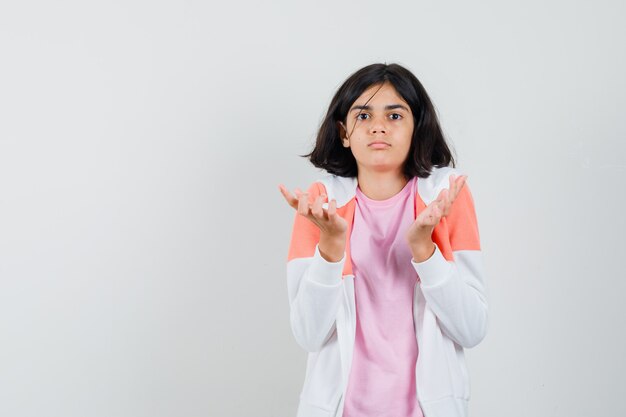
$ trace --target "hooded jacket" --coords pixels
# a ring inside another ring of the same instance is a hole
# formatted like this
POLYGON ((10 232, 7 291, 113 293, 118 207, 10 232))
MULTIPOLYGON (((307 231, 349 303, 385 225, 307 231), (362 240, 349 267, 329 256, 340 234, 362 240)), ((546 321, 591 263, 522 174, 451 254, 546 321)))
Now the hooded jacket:
MULTIPOLYGON (((466 180, 447 216, 442 218, 433 231, 432 238, 436 247, 431 257, 420 263, 410 260, 419 277, 414 288, 413 299, 413 315, 418 353, 415 369, 417 399, 425 417, 467 417, 470 394, 470 382, 463 349, 474 347, 484 339, 488 325, 488 311, 485 275, 474 203, 466 180)), ((342 417, 345 394, 349 377, 355 340, 356 316, 354 281, 350 252, 350 238, 355 211, 357 179, 327 174, 312 184, 308 190, 310 202, 324 192, 328 201, 337 200, 337 212, 348 224, 346 247, 343 258, 336 262, 328 262, 319 253, 320 230, 309 219, 296 213, 292 231, 287 263, 287 284, 292 332, 298 345, 308 352, 305 379, 300 395, 296 417, 342 417)), ((449 187, 450 174, 461 175, 458 169, 450 167, 435 167, 428 178, 417 178, 414 218, 437 197, 441 190, 449 187)))

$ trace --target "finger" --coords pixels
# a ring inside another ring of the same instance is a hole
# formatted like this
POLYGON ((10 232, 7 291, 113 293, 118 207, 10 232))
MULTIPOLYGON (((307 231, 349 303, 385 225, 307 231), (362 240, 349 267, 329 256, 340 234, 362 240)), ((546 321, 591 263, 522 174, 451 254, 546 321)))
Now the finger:
POLYGON ((435 217, 439 214, 440 210, 439 205, 437 204, 435 204, 432 209, 432 212, 431 217, 435 217))
POLYGON ((451 204, 450 199, 450 191, 448 190, 444 190, 445 192, 443 195, 442 199, 437 202, 437 207, 439 210, 440 214, 441 214, 445 213, 448 208, 451 204))
POLYGON ((279 184, 279 188, 282 194, 289 205, 294 208, 297 208, 298 204, 298 199, 291 194, 282 184, 279 184))
POLYGON ((462 178, 460 177, 454 176, 454 179, 452 183, 452 187, 450 189, 451 193, 450 194, 450 200, 454 200, 454 199, 459 191, 459 178, 462 178))
POLYGON ((433 201, 420 213, 421 219, 423 223, 432 226, 437 224, 441 215, 438 201, 433 201))
POLYGON ((302 193, 299 195, 298 202, 298 213, 305 216, 308 216, 309 212, 309 210, 308 193, 302 193))
POLYGON ((456 181, 460 188, 463 184, 464 184, 467 178, 467 175, 462 175, 458 177, 457 181, 456 181))
POLYGON ((449 199, 449 190, 445 188, 441 190, 434 202, 438 202, 445 201, 449 199))
POLYGON ((437 222, 439 221, 444 214, 448 205, 447 201, 443 201, 434 206, 433 209, 434 216, 437 222))
POLYGON ((443 212, 443 216, 447 216, 449 213, 453 204, 465 183, 466 181, 467 175, 463 175, 458 177, 455 181, 455 186, 454 193, 450 193, 449 196, 448 203, 443 212))
POLYGON ((457 188, 457 181, 459 177, 453 174, 449 176, 450 188, 449 186, 450 194, 450 195, 454 196, 457 188))
POLYGON ((451 195, 451 202, 453 202, 456 198, 456 197, 459 193, 463 185, 464 181, 466 177, 465 175, 461 175, 457 177, 456 176, 454 183, 454 191, 451 195))
POLYGON ((453 174, 451 174, 449 178, 449 182, 450 184, 449 188, 448 199, 450 202, 454 201, 454 200, 460 189, 460 183, 463 177, 464 176, 457 176, 453 174))
POLYGON ((325 218, 324 217, 322 206, 324 195, 318 195, 315 200, 312 206, 311 210, 311 214, 315 217, 321 219, 325 218))
POLYGON ((445 215, 447 209, 450 205, 449 199, 448 198, 449 194, 448 190, 442 190, 442 198, 437 200, 435 206, 435 207, 438 211, 440 215, 445 215))
POLYGON ((448 198, 449 192, 447 189, 443 189, 445 190, 442 190, 438 199, 433 202, 433 209, 439 209, 442 213, 445 209, 445 208, 448 204, 448 198))
MULTIPOLYGON (((444 190, 442 190, 439 195, 437 199, 433 201, 425 208, 424 213, 425 218, 430 219, 433 215, 437 207, 438 207, 442 200, 445 196, 444 190)), ((427 222, 430 223, 430 220, 427 222)))
POLYGON ((328 202, 328 198, 327 194, 323 193, 319 196, 321 197, 320 206, 322 213, 322 218, 328 219, 327 213, 327 209, 324 209, 323 204, 328 202))
POLYGON ((433 226, 437 224, 439 220, 440 216, 440 213, 438 205, 434 204, 428 213, 427 216, 427 223, 429 226, 433 226))
POLYGON ((329 218, 329 220, 334 220, 336 213, 336 200, 334 199, 332 199, 329 204, 328 207, 327 213, 329 218))
POLYGON ((450 200, 453 202, 456 198, 465 184, 467 176, 465 175, 458 177, 458 178, 455 182, 455 191, 452 197, 454 197, 450 200))

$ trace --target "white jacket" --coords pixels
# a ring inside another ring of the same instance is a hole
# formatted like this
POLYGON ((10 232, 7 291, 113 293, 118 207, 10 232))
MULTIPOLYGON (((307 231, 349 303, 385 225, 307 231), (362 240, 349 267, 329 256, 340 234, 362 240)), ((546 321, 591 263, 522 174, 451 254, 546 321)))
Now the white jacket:
MULTIPOLYGON (((418 356, 415 368, 416 384, 416 395, 425 417, 467 417, 470 394, 470 383, 464 357, 464 348, 472 348, 484 339, 488 325, 488 311, 484 269, 473 200, 466 180, 448 215, 440 220, 432 233, 436 248, 434 254, 422 263, 411 262, 420 278, 414 287, 413 314, 418 350, 418 356)), ((356 320, 354 285, 349 241, 354 213, 357 179, 327 175, 312 184, 308 190, 311 203, 320 192, 337 201, 337 213, 348 221, 348 229, 345 255, 339 262, 329 262, 320 256, 318 245, 320 233, 318 228, 306 218, 296 213, 287 263, 287 285, 290 309, 291 328, 297 343, 308 352, 305 380, 301 391, 297 417, 341 417, 349 375, 355 338, 356 320)), ((418 178, 415 206, 415 216, 435 199, 441 190, 449 187, 449 174, 462 175, 457 169, 449 167, 435 168, 428 178, 418 178)))

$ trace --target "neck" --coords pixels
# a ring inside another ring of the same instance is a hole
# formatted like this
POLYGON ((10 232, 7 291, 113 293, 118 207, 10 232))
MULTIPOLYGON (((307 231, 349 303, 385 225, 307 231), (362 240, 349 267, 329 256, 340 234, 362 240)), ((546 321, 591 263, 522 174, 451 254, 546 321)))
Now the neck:
POLYGON ((392 172, 375 172, 364 170, 359 170, 357 177, 358 186, 364 195, 373 200, 384 200, 390 198, 400 192, 408 182, 408 180, 400 171, 392 172))

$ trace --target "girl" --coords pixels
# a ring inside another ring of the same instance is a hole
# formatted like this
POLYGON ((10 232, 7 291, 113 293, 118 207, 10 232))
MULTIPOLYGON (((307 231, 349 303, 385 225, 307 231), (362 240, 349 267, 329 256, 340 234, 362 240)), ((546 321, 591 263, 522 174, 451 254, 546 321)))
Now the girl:
POLYGON ((309 353, 296 417, 467 417, 470 387, 463 351, 483 341, 487 330, 487 305, 485 279, 474 203, 465 178, 454 166, 454 160, 444 138, 432 102, 418 79, 408 70, 397 64, 372 64, 357 71, 344 82, 334 96, 320 128, 314 149, 307 156, 313 165, 328 172, 304 192, 296 188, 294 197, 282 184, 278 186, 287 203, 296 210, 287 263, 287 282, 292 332, 298 344, 309 353))

